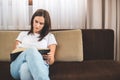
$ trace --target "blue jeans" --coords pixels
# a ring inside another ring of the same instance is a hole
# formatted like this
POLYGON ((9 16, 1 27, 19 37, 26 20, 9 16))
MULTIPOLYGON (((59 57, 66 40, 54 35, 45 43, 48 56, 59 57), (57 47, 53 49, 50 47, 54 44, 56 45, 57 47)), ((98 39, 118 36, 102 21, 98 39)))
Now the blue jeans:
POLYGON ((21 80, 50 80, 49 75, 49 65, 44 61, 42 56, 38 51, 36 48, 29 48, 27 49, 20 54, 16 59, 16 60, 13 61, 10 65, 10 70, 12 77, 18 80, 20 79, 21 80))

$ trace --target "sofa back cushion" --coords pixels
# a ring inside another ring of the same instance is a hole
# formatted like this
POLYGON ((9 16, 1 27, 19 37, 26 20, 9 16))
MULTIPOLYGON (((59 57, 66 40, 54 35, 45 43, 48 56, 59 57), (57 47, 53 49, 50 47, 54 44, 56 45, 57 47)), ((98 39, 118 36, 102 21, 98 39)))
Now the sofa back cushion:
POLYGON ((82 29, 83 41, 83 46, 84 56, 84 60, 107 60, 105 59, 109 60, 113 60, 114 58, 114 31, 111 29, 82 29))
MULTIPOLYGON (((82 34, 81 30, 66 30, 64 31, 52 31, 52 32, 55 36, 57 40, 58 43, 55 57, 56 59, 56 61, 82 61, 83 59, 83 54, 82 39, 82 34)), ((0 39, 1 37, 0 42, 0 60, 3 61, 10 61, 10 54, 11 52, 14 48, 15 40, 18 35, 20 31, 0 31, 0 39)))
MULTIPOLYGON (((84 56, 84 60, 95 60, 112 59, 113 61, 114 57, 114 31, 110 29, 82 29, 83 48, 84 56)), ((77 51, 79 50, 75 48, 83 49, 79 47, 81 46, 75 47, 74 47, 69 46, 70 44, 66 47, 64 46, 67 46, 68 42, 71 42, 69 41, 73 39, 69 39, 68 36, 70 37, 71 36, 66 34, 71 33, 71 35, 73 35, 72 33, 68 31, 66 33, 66 29, 65 31, 53 31, 53 35, 54 33, 57 40, 58 40, 58 44, 56 53, 55 58, 56 56, 56 61, 62 61, 60 60, 61 58, 64 62, 64 59, 67 59, 64 55, 68 55, 66 54, 63 55, 63 53, 66 53, 66 50, 68 53, 68 51, 72 53, 73 52, 74 52, 76 56, 76 49, 77 51), (61 45, 62 40, 64 44, 62 44, 61 45), (64 49, 64 48, 68 48, 68 49, 69 50, 64 49), (65 40, 63 40, 61 39, 65 38, 65 40), (69 47, 70 47, 72 48, 72 49, 69 49, 69 47), (61 56, 62 58, 58 57, 61 56), (75 50, 71 50, 73 49, 74 49, 75 50), (62 47, 60 46, 62 45, 62 47), (67 37, 64 37, 65 36, 67 37), (62 49, 64 50, 61 50, 62 49)), ((15 42, 15 40, 17 36, 20 31, 0 31, 0 60, 5 60, 9 61, 10 57, 9 58, 9 54, 13 49, 13 45, 15 42)), ((74 36, 75 38, 74 40, 76 40, 80 39, 76 37, 78 37, 81 36, 81 34, 78 34, 76 35, 76 33, 81 33, 81 31, 79 32, 78 30, 77 32, 73 30, 72 32, 75 32, 74 36), (80 35, 78 36, 76 36, 78 35, 80 35)), ((72 45, 73 44, 77 42, 76 41, 73 41, 72 45)), ((70 60, 66 60, 68 61, 70 60)), ((82 53, 82 50, 81 51, 82 53)))
POLYGON ((56 59, 56 61, 70 61, 68 62, 73 61, 83 61, 83 50, 82 35, 82 31, 80 30, 65 30, 61 31, 54 31, 52 32, 55 36, 58 43, 55 57, 56 59))
POLYGON ((14 48, 15 40, 19 32, 20 31, 0 31, 0 61, 9 61, 10 59, 10 53, 14 48))

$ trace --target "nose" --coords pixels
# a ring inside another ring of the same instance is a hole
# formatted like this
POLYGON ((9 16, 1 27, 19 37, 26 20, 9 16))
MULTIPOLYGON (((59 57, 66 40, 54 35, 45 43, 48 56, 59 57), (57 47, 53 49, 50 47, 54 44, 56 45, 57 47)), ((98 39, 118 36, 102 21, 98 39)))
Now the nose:
POLYGON ((38 28, 40 25, 38 22, 37 24, 38 28))

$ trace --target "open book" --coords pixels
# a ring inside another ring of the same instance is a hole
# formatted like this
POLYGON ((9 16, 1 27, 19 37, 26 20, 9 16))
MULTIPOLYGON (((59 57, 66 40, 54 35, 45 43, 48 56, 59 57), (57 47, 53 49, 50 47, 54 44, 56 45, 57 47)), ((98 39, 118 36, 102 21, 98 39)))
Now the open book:
MULTIPOLYGON (((11 52, 10 55, 11 61, 14 61, 20 53, 24 51, 25 50, 27 49, 25 48, 17 48, 11 52)), ((43 54, 48 55, 46 54, 50 52, 50 49, 46 48, 48 49, 38 49, 39 52, 43 55, 43 54)))

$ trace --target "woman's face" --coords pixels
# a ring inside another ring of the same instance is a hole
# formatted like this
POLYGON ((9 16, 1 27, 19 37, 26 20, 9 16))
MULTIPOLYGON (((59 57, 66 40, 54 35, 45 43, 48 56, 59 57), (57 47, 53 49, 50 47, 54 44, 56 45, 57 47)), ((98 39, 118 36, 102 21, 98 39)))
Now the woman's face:
POLYGON ((41 31, 44 26, 45 22, 45 20, 43 16, 36 16, 33 21, 33 32, 35 33, 39 33, 39 31, 41 31))

